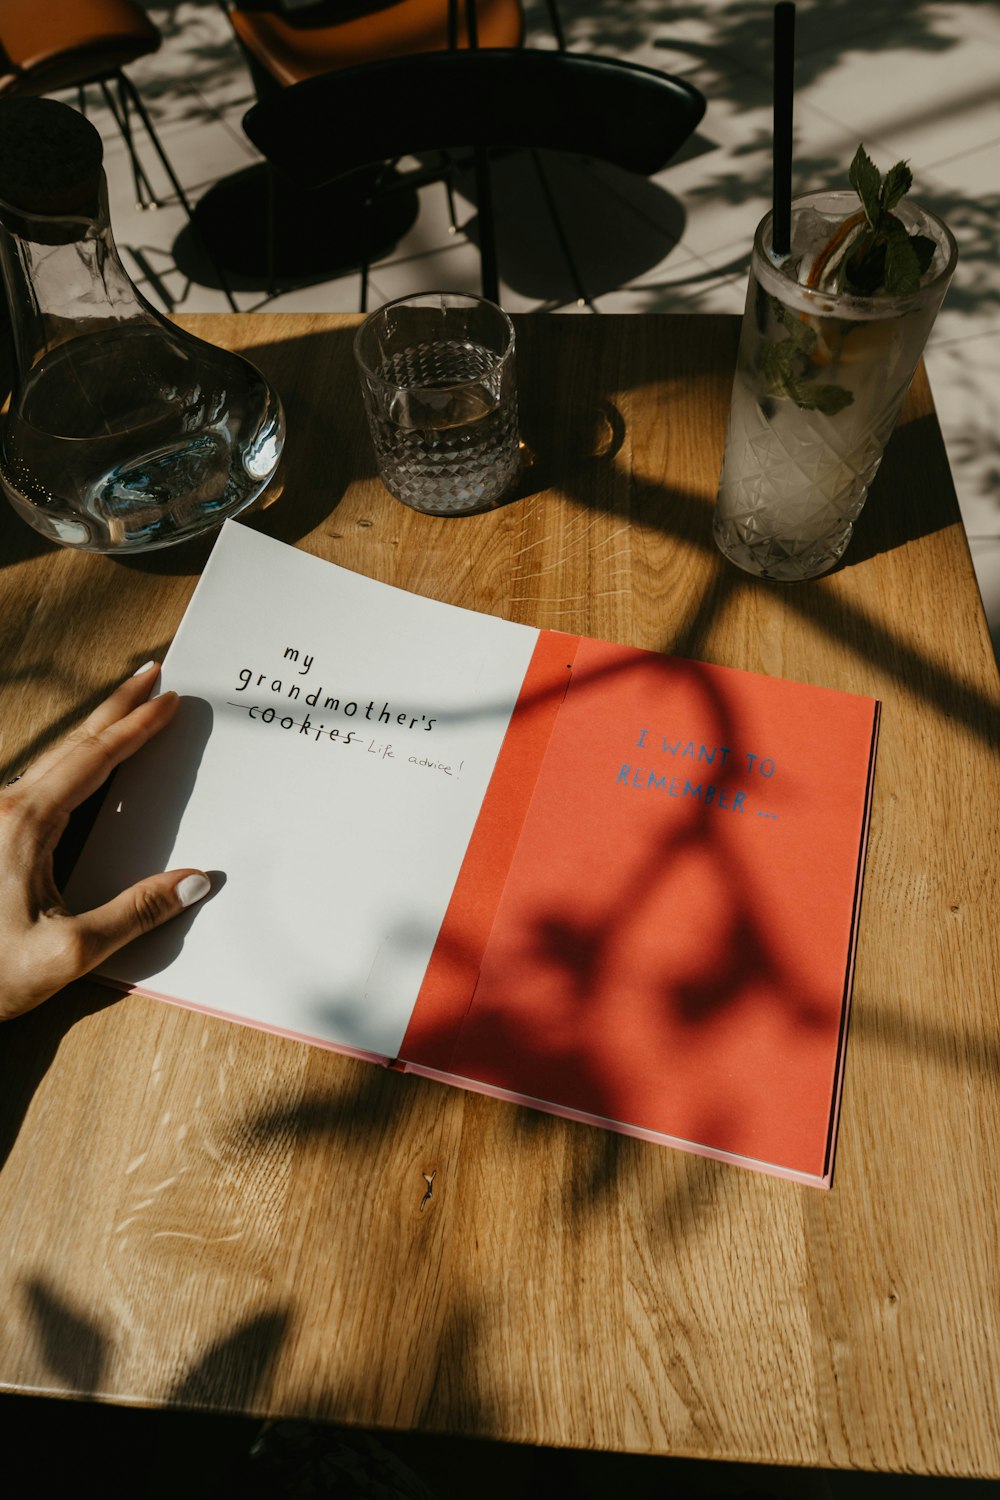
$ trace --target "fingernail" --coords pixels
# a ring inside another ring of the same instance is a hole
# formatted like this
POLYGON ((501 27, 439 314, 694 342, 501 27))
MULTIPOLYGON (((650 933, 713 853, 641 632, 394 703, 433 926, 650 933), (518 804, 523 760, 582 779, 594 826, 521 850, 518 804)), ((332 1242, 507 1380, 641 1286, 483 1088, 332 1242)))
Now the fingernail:
POLYGON ((156 665, 155 661, 151 660, 138 668, 136 670, 133 674, 135 678, 147 672, 156 665))
POLYGON ((176 895, 182 907, 186 908, 202 899, 211 890, 211 882, 205 874, 197 873, 185 877, 179 882, 176 888, 176 895))

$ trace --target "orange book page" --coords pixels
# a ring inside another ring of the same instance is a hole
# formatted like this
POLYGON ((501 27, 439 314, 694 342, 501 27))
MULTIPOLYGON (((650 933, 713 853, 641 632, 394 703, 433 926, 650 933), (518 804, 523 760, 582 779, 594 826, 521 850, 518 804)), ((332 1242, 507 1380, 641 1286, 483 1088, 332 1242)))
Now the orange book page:
POLYGON ((419 1060, 423 1066, 446 1071, 460 1027, 477 986, 482 958, 550 737, 568 687, 580 637, 541 630, 506 735, 400 1049, 400 1057, 419 1060))
POLYGON ((873 700, 583 639, 576 648, 567 694, 555 718, 488 936, 471 1005, 464 1001, 450 1057, 403 1053, 455 1077, 684 1142, 822 1178, 828 1169, 850 979, 877 705, 873 700))

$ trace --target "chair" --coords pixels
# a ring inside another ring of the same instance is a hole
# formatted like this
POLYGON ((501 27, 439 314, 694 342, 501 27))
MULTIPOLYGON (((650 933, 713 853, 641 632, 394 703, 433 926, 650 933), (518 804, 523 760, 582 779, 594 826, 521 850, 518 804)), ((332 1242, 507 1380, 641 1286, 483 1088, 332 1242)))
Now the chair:
POLYGON ((499 290, 487 153, 490 148, 542 148, 596 158, 646 176, 664 167, 704 116, 703 95, 682 80, 631 63, 563 51, 491 49, 435 52, 365 64, 300 82, 253 106, 244 118, 244 130, 274 168, 298 190, 313 190, 403 156, 441 149, 474 149, 483 295, 496 302, 499 290))
POLYGON ((523 36, 522 0, 477 0, 474 6, 455 5, 454 0, 323 0, 295 8, 261 0, 235 0, 226 7, 232 27, 246 56, 259 98, 270 98, 276 90, 334 70, 388 58, 470 46, 487 48, 520 46, 523 36))
MULTIPOLYGON (((161 34, 134 0, 2 0, 0 7, 0 96, 20 94, 38 96, 76 87, 82 92, 87 85, 99 85, 129 153, 138 207, 152 207, 157 201, 136 151, 132 125, 132 110, 138 115, 189 221, 193 222, 192 209, 135 86, 123 70, 133 62, 160 49, 161 34), (111 87, 117 85, 117 98, 111 87)), ((221 266, 214 265, 233 311, 237 310, 221 266)))
MULTIPOLYGON (((259 100, 271 99, 284 88, 328 72, 387 59, 438 50, 522 46, 524 26, 522 0, 219 0, 243 53, 259 100)), ((331 193, 311 200, 308 223, 341 222, 340 242, 345 245, 344 220, 368 221, 369 233, 355 248, 363 258, 365 243, 386 248, 413 223, 418 209, 415 194, 408 203, 398 191, 390 200, 382 189, 388 179, 398 188, 399 180, 390 167, 376 172, 368 186, 356 181, 346 200, 335 185, 331 193), (378 197, 378 233, 374 233, 376 213, 369 200, 378 197)), ((277 202, 287 185, 268 177, 262 180, 267 200, 265 237, 266 281, 272 295, 286 274, 294 281, 305 263, 323 265, 322 229, 279 250, 275 219, 301 205, 277 202)), ((206 235, 237 265, 259 244, 259 235, 237 244, 227 227, 226 196, 240 209, 240 217, 257 228, 257 216, 248 179, 216 194, 200 215, 206 235)), ((445 185, 452 232, 458 231, 451 164, 443 154, 437 176, 445 185)), ((547 0, 560 39, 554 0, 547 0)), ((367 284, 363 270, 361 304, 364 309, 367 284)))

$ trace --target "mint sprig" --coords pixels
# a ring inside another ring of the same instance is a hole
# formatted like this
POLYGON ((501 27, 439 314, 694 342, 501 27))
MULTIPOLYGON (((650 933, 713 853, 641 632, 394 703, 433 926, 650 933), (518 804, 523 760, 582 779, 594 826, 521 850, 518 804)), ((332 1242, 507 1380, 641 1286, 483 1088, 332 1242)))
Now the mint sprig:
POLYGON ((797 317, 775 297, 768 298, 773 315, 789 336, 781 341, 762 340, 759 354, 760 368, 766 383, 768 396, 791 400, 800 408, 819 411, 826 415, 835 415, 853 402, 853 394, 843 387, 809 378, 811 359, 818 342, 816 331, 809 323, 797 317))
POLYGON ((837 289, 853 294, 868 296, 884 293, 894 296, 906 296, 915 293, 932 260, 935 248, 933 240, 918 233, 910 234, 901 220, 893 211, 912 185, 912 174, 906 161, 897 162, 883 177, 860 143, 849 170, 849 179, 858 195, 865 213, 866 223, 838 270, 837 289))
MULTIPOLYGON (((849 178, 861 202, 863 214, 855 212, 842 221, 814 261, 807 285, 869 297, 876 295, 907 296, 916 292, 934 256, 935 241, 918 233, 911 234, 894 210, 912 186, 912 174, 906 161, 899 161, 883 176, 860 144, 849 169, 849 178)), ((833 416, 853 403, 853 393, 844 386, 814 378, 820 346, 815 319, 806 314, 796 314, 773 296, 766 301, 784 336, 775 339, 762 336, 758 351, 758 367, 767 397, 792 401, 798 407, 833 416)), ((824 361, 830 364, 830 351, 823 349, 824 361)))

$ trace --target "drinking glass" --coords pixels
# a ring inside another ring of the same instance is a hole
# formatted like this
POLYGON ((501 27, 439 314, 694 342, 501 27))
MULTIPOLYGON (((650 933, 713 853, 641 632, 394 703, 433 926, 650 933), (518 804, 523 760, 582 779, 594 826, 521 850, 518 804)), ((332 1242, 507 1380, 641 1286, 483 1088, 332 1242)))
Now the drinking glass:
POLYGON ((494 505, 512 485, 519 468, 519 444, 514 364, 514 329, 508 316, 493 303, 465 293, 434 292, 397 299, 375 312, 359 327, 354 346, 380 478, 395 497, 420 512, 439 515, 476 512, 494 505))
POLYGON ((792 203, 792 255, 783 262, 771 254, 772 214, 762 219, 755 236, 724 460, 714 520, 715 541, 725 556, 745 571, 769 579, 804 580, 828 571, 844 554, 955 266, 958 251, 948 227, 932 213, 904 200, 894 210, 909 232, 918 231, 934 240, 934 256, 918 290, 908 296, 859 296, 811 289, 792 277, 803 255, 812 254, 859 205, 856 194, 847 190, 808 194, 792 203))

